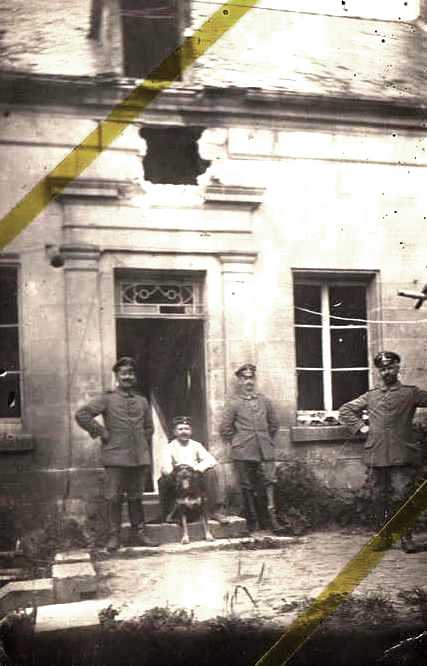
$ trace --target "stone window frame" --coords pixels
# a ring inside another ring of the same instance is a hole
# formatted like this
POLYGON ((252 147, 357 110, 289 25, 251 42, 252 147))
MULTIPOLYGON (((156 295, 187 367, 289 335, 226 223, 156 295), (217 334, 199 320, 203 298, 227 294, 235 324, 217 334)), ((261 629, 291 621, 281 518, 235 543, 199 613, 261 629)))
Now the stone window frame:
POLYGON ((23 431, 24 427, 24 410, 25 406, 24 397, 24 371, 23 356, 22 333, 22 324, 23 320, 22 311, 22 293, 21 286, 22 282, 21 267, 17 256, 13 255, 0 257, 0 274, 2 269, 13 268, 16 272, 17 294, 17 322, 16 326, 18 334, 18 353, 19 369, 17 373, 19 376, 20 400, 20 417, 0 417, 0 453, 5 454, 24 453, 32 451, 36 448, 35 441, 31 434, 23 431))
MULTIPOLYGON (((292 269, 293 284, 304 283, 330 286, 331 285, 357 285, 364 286, 366 290, 367 308, 367 346, 368 364, 365 369, 368 373, 368 389, 372 384, 372 368, 369 361, 375 349, 379 348, 382 335, 381 325, 372 323, 372 320, 381 320, 380 311, 380 290, 379 271, 375 270, 352 270, 292 269)), ((323 425, 323 418, 331 417, 337 421, 338 411, 331 408, 332 391, 330 391, 329 400, 322 409, 296 409, 296 426, 292 428, 293 440, 302 442, 314 439, 341 439, 345 432, 345 427, 337 424, 331 425, 326 421, 323 425), (309 420, 313 416, 322 422, 315 425, 309 425, 309 420), (305 433, 306 429, 311 433, 305 433)), ((329 320, 329 312, 325 312, 322 317, 322 326, 325 321, 330 333, 329 320)), ((324 346, 330 343, 330 338, 328 334, 322 343, 322 355, 324 346)), ((327 380, 327 385, 331 390, 331 377, 332 367, 328 368, 331 376, 327 380)), ((296 382, 298 368, 295 361, 296 382)), ((294 333, 297 327, 294 323, 294 333)), ((349 372, 355 368, 348 368, 349 372)))
POLYGON ((18 406, 19 410, 19 416, 0 416, 0 426, 8 426, 7 430, 16 430, 13 426, 20 427, 22 424, 24 407, 23 400, 23 370, 22 347, 22 325, 20 289, 21 277, 20 265, 16 262, 4 261, 0 259, 0 278, 3 272, 14 270, 16 281, 16 299, 17 323, 0 323, 0 330, 14 328, 16 333, 18 352, 18 369, 11 370, 7 370, 7 374, 17 375, 19 380, 19 402, 18 406))

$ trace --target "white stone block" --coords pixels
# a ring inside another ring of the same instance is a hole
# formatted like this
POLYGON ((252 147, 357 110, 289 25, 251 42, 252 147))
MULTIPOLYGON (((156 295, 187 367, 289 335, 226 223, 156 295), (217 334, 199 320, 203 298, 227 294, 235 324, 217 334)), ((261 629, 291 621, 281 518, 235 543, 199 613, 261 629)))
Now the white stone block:
POLYGON ((84 550, 74 550, 70 551, 61 552, 57 553, 54 558, 55 564, 75 563, 84 562, 90 562, 91 558, 89 552, 84 550))
POLYGON ((90 562, 77 562, 71 563, 55 564, 52 568, 52 572, 54 584, 54 590, 56 601, 59 603, 78 601, 85 595, 96 593, 97 586, 95 570, 90 562))
POLYGON ((37 619, 35 631, 37 633, 94 626, 99 626, 99 612, 110 605, 111 601, 106 598, 101 600, 88 600, 72 603, 48 605, 38 609, 37 619))
POLYGON ((53 583, 51 578, 46 579, 39 579, 23 581, 15 581, 7 584, 0 589, 0 616, 18 608, 25 608, 34 605, 40 606, 50 604, 54 602, 53 583))

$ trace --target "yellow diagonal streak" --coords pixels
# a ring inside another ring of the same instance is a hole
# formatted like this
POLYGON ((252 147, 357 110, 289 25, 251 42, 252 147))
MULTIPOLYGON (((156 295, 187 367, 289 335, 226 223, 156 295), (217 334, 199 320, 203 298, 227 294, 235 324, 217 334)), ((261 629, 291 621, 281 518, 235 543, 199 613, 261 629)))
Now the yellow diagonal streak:
POLYGON ((374 550, 386 534, 391 534, 394 541, 400 538, 415 522, 418 516, 427 509, 427 481, 424 480, 415 492, 398 510, 378 534, 359 551, 317 597, 307 610, 300 614, 276 643, 257 662, 255 666, 284 666, 309 638, 318 627, 346 598, 377 565, 386 552, 374 550))
POLYGON ((19 202, 0 222, 0 249, 2 249, 22 232, 45 208, 53 200, 97 158, 102 151, 106 148, 125 130, 129 123, 135 120, 153 100, 179 76, 178 61, 182 72, 201 56, 248 12, 257 4, 258 0, 249 0, 244 6, 236 0, 229 0, 210 16, 199 29, 176 49, 139 85, 134 88, 130 94, 115 107, 103 121, 48 174, 29 192, 19 202), (51 187, 49 182, 55 178, 55 189, 51 187), (99 146, 99 136, 103 137, 99 146))
MULTIPOLYGON (((153 72, 110 112, 107 117, 16 205, 0 222, 0 250, 20 234, 31 221, 98 157, 145 109, 162 91, 169 87, 179 75, 178 61, 182 72, 192 64, 257 4, 258 0, 249 0, 245 5, 239 4, 238 0, 230 0, 213 13, 198 30, 164 60, 153 72), (49 183, 54 179, 55 189, 51 188, 49 183)), ((399 510, 388 523, 344 568, 316 599, 309 609, 299 616, 286 632, 258 662, 255 666, 284 666, 301 647, 328 615, 332 613, 381 560, 385 552, 375 551, 374 547, 388 530, 392 530, 394 539, 399 538, 416 519, 419 514, 427 509, 427 482, 425 482, 399 510)))

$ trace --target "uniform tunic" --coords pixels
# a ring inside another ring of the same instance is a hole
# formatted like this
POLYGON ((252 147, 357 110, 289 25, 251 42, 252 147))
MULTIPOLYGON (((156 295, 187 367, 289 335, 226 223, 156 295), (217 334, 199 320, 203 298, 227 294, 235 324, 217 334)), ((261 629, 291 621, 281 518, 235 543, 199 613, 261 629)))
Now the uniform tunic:
POLYGON ((227 444, 231 444, 231 456, 234 461, 271 461, 275 459, 275 447, 273 438, 280 426, 271 401, 261 394, 255 394, 251 396, 239 396, 231 400, 225 407, 219 433, 227 444))
POLYGON ((144 397, 134 391, 124 391, 119 388, 113 391, 108 391, 95 398, 79 409, 76 413, 76 422, 94 438, 102 436, 107 429, 109 436, 108 441, 102 441, 101 456, 102 462, 105 467, 132 467, 151 464, 150 442, 154 431, 151 410, 147 401, 144 397), (101 414, 105 425, 105 429, 94 418, 101 414))
POLYGON ((417 407, 427 407, 427 391, 422 390, 415 386, 405 385, 398 382, 390 386, 378 386, 352 401, 347 403, 342 406, 339 413, 341 422, 349 427, 352 434, 357 433, 364 424, 361 415, 363 410, 367 410, 369 415, 369 430, 364 453, 364 463, 371 467, 388 467, 418 464, 418 454, 412 429, 412 422, 417 407))

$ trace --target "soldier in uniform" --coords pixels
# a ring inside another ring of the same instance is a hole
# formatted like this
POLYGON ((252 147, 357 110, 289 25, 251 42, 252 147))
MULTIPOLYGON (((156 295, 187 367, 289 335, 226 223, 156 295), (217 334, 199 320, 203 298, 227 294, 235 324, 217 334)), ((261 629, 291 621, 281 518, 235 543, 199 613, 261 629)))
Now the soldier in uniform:
POLYGON ((277 520, 274 503, 275 461, 275 448, 274 437, 280 426, 270 399, 255 391, 256 377, 256 366, 248 362, 234 372, 239 382, 240 394, 230 400, 225 407, 220 428, 220 433, 223 440, 230 448, 231 457, 234 463, 243 497, 245 515, 249 531, 254 531, 262 513, 267 513, 273 531, 278 531, 282 529, 277 520))
POLYGON ((93 439, 101 438, 101 457, 106 473, 106 499, 108 503, 109 528, 108 551, 114 551, 120 547, 121 518, 123 495, 126 492, 131 526, 132 545, 157 546, 144 532, 144 514, 142 500, 145 479, 151 465, 151 453, 150 449, 153 432, 153 422, 150 408, 146 399, 136 391, 136 365, 134 359, 129 357, 121 357, 113 367, 117 384, 116 390, 105 392, 78 409, 75 416, 77 423, 90 434, 93 439), (100 414, 103 418, 103 424, 96 419, 100 414))
MULTIPOLYGON (((419 454, 413 439, 412 423, 416 407, 427 407, 427 392, 415 386, 401 384, 398 378, 400 367, 400 356, 394 352, 385 351, 377 354, 373 362, 379 371, 380 381, 377 386, 354 400, 343 405, 340 410, 340 421, 348 427, 352 433, 367 433, 363 459, 367 466, 368 478, 372 491, 377 528, 379 529, 389 517, 394 501, 403 499, 408 493, 415 480, 419 463, 419 454), (369 417, 369 426, 362 420, 362 413, 366 410, 369 417)), ((401 539, 402 549, 406 552, 414 552, 416 548, 409 530, 401 539)), ((386 549, 392 544, 391 535, 387 535, 380 547, 386 549)))

